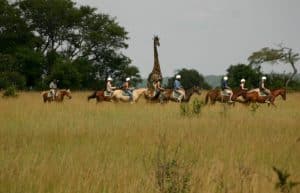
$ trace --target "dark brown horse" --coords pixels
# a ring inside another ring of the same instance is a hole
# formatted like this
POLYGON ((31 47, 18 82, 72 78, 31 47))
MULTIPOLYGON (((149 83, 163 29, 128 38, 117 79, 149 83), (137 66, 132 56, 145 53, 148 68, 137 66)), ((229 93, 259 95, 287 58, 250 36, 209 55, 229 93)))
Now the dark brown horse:
POLYGON ((97 103, 100 102, 105 101, 110 102, 112 101, 112 97, 110 96, 106 96, 104 93, 106 92, 102 90, 98 90, 100 91, 95 91, 89 96, 88 97, 88 101, 91 99, 96 98, 97 103))
MULTIPOLYGON (((173 101, 177 102, 177 98, 173 96, 173 91, 175 90, 171 89, 166 89, 160 93, 159 97, 158 97, 160 102, 162 103, 170 100, 173 101)), ((185 97, 180 101, 183 102, 187 102, 185 103, 189 102, 190 99, 193 94, 197 94, 199 95, 201 94, 200 89, 199 87, 195 86, 191 88, 186 90, 185 93, 185 97)))
POLYGON ((61 89, 63 90, 58 90, 55 95, 54 100, 53 99, 53 98, 50 93, 50 91, 46 91, 42 92, 43 101, 46 103, 47 102, 53 102, 51 101, 61 102, 63 101, 65 96, 69 98, 70 99, 72 98, 71 93, 71 91, 69 89, 65 90, 67 89, 61 89))
MULTIPOLYGON (((211 104, 215 104, 217 101, 223 103, 228 103, 229 99, 229 96, 221 96, 221 90, 219 89, 214 89, 207 92, 205 99, 205 104, 206 104, 210 101, 211 104)), ((247 91, 239 89, 237 90, 233 90, 233 92, 232 101, 236 101, 241 102, 239 101, 238 101, 238 97, 240 96, 245 92, 247 91)))
POLYGON ((245 102, 251 103, 266 103, 266 100, 269 99, 271 105, 275 106, 274 102, 276 97, 280 95, 284 101, 285 99, 286 101, 286 89, 282 88, 278 88, 280 89, 275 89, 271 90, 271 96, 262 96, 256 91, 252 91, 243 93, 242 95, 245 100, 245 102))

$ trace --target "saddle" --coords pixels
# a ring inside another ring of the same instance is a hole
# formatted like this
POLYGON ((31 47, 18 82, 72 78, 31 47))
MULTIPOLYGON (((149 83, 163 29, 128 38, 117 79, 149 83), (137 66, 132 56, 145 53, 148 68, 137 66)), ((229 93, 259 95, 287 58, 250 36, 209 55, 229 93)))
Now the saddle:
POLYGON ((180 95, 179 93, 173 90, 172 93, 172 97, 176 99, 178 99, 180 95))
POLYGON ((104 91, 104 96, 107 97, 111 97, 113 93, 113 92, 104 91))
POLYGON ((259 96, 263 97, 267 96, 264 92, 260 91, 259 94, 259 96))
POLYGON ((257 92, 259 96, 263 97, 268 96, 258 88, 254 89, 253 89, 247 92, 249 93, 253 92, 257 92))
MULTIPOLYGON (((50 91, 47 93, 47 97, 50 98, 52 97, 52 93, 50 91)), ((59 96, 58 95, 58 90, 55 94, 55 97, 59 96)))
POLYGON ((220 93, 221 96, 230 96, 225 90, 221 90, 220 93))
POLYGON ((130 96, 127 92, 123 90, 122 95, 125 96, 130 96))

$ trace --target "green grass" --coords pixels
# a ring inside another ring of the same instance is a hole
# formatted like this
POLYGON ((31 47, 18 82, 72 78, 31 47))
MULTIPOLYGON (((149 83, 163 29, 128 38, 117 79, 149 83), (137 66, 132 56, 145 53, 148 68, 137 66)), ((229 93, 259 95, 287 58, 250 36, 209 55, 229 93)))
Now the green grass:
MULTIPOLYGON (((0 193, 7 193, 64 192, 77 193, 110 192, 115 193, 158 192, 155 177, 155 159, 160 136, 165 134, 168 143, 171 148, 181 147, 180 159, 192 163, 191 192, 204 192, 208 193, 221 192, 262 192, 275 193, 276 176, 272 169, 272 165, 289 171, 292 180, 300 181, 300 142, 295 142, 300 136, 300 93, 289 94, 287 101, 276 100, 278 108, 270 108, 265 105, 259 108, 253 113, 250 108, 238 104, 233 108, 227 108, 226 112, 221 104, 202 107, 200 116, 192 117, 181 116, 179 105, 174 103, 164 105, 156 104, 147 104, 143 100, 136 104, 121 104, 87 102, 86 96, 91 93, 83 92, 73 93, 73 98, 65 101, 61 104, 43 104, 40 93, 20 93, 18 98, 0 99, 0 193)), ((295 193, 300 191, 299 187, 295 188, 295 193)), ((201 95, 200 100, 205 96, 201 95)))

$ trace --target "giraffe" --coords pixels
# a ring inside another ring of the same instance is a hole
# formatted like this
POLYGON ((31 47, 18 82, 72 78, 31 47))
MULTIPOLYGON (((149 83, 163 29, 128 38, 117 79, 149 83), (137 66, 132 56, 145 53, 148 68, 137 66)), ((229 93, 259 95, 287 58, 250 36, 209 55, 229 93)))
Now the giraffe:
POLYGON ((159 38, 158 36, 154 36, 153 40, 154 42, 154 64, 152 72, 150 73, 148 77, 147 86, 149 89, 153 89, 153 82, 157 80, 162 79, 162 75, 159 62, 158 55, 157 46, 160 46, 159 38))

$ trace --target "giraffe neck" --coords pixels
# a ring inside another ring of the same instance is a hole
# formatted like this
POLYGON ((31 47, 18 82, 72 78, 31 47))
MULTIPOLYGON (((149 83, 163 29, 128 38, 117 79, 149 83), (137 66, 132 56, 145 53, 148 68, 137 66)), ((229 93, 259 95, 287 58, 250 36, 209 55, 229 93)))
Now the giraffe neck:
POLYGON ((157 45, 155 44, 155 40, 154 43, 154 64, 152 72, 161 73, 159 61, 158 56, 157 45))

